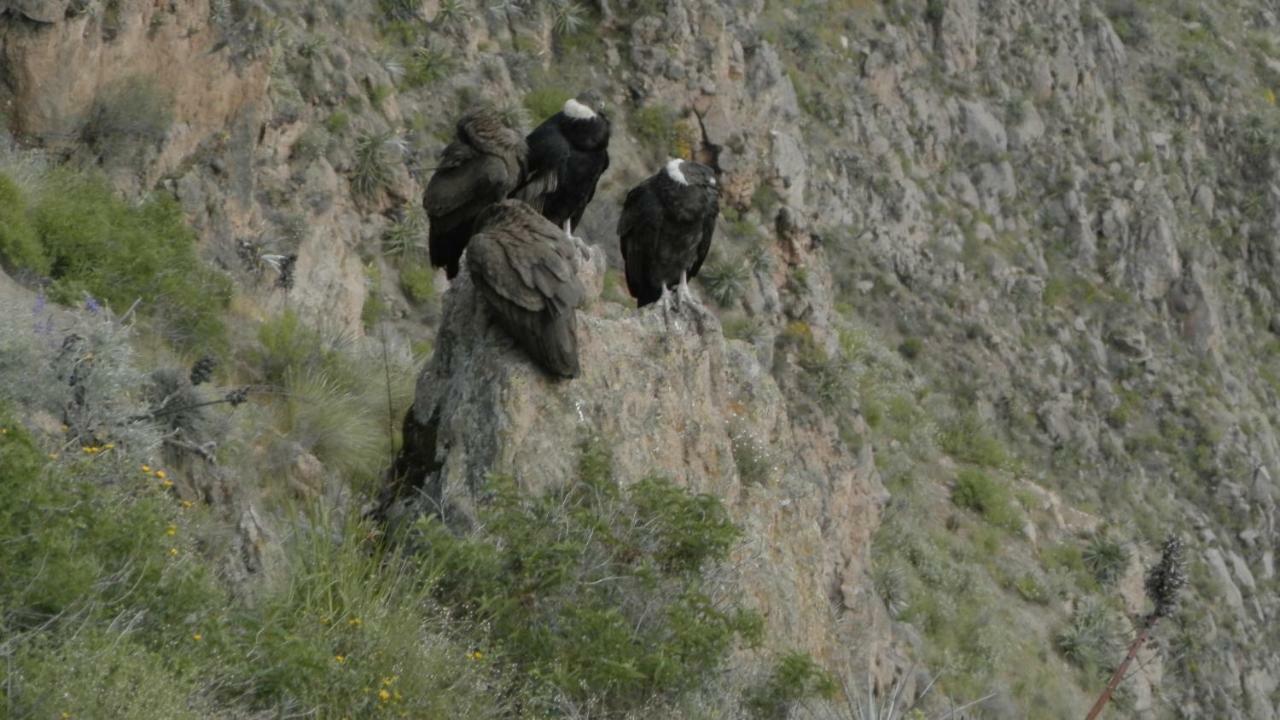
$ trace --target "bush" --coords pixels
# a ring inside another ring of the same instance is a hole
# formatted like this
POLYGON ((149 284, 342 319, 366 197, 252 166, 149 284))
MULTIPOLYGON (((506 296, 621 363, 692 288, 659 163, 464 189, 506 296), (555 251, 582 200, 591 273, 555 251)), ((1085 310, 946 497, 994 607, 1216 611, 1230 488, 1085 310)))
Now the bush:
POLYGON ((746 704, 753 717, 762 720, 786 720, 795 706, 804 700, 812 697, 833 698, 838 687, 832 677, 806 653, 792 653, 783 657, 765 682, 748 692, 746 704))
POLYGON ((283 387, 290 378, 310 373, 323 373, 345 390, 351 390, 360 387, 364 381, 347 357, 354 339, 341 333, 327 333, 306 325, 296 313, 288 309, 281 315, 266 321, 258 328, 258 346, 249 352, 252 373, 263 382, 283 387))
POLYGON ((678 156, 676 145, 678 138, 676 123, 677 118, 674 110, 665 106, 648 106, 634 111, 629 118, 629 127, 642 146, 646 147, 663 156, 678 156))
POLYGON ((173 98, 155 88, 151 78, 136 75, 108 88, 96 101, 84 132, 86 141, 99 152, 108 155, 115 155, 139 145, 159 143, 165 136, 173 122, 173 98))
POLYGON ((969 469, 963 469, 958 473, 952 493, 952 502, 957 506, 977 512, 988 522, 996 526, 1015 531, 1022 527, 1021 513, 1017 510, 1008 488, 1002 483, 980 471, 969 469))
POLYGON ((430 265, 417 260, 403 262, 400 268, 400 285, 406 296, 411 302, 420 305, 429 303, 435 299, 434 277, 436 272, 430 265))
POLYGON ((986 424, 976 413, 968 412, 957 417, 944 429, 940 436, 939 441, 943 450, 960 461, 993 468, 1002 468, 1009 464, 1010 458, 1002 443, 989 430, 986 424))
POLYGON ((922 342, 919 338, 913 337, 909 337, 902 342, 897 348, 900 355, 908 360, 915 360, 919 355, 923 346, 922 342))
POLYGON ((162 334, 180 349, 195 353, 224 351, 226 344, 222 313, 231 299, 230 279, 202 264, 195 254, 195 233, 186 225, 176 201, 155 195, 134 208, 117 199, 104 180, 63 170, 46 177, 47 188, 29 209, 31 220, 51 267, 51 298, 65 304, 80 304, 86 293, 121 313, 140 300, 139 312, 157 319, 162 334))
POLYGON ((59 419, 67 427, 63 440, 69 448, 112 442, 142 455, 150 452, 161 444, 156 426, 136 420, 148 410, 139 393, 148 378, 133 366, 130 330, 104 312, 75 314, 57 323, 43 298, 38 297, 32 313, 0 313, 0 403, 6 402, 59 419))
POLYGON ((486 492, 493 500, 480 511, 478 524, 486 528, 485 535, 455 536, 439 519, 425 518, 414 527, 423 562, 439 578, 434 597, 454 613, 487 629, 495 649, 530 678, 532 696, 549 712, 553 697, 596 704, 604 717, 635 710, 652 701, 674 699, 695 688, 722 664, 737 638, 757 640, 761 619, 730 602, 714 600, 703 585, 703 572, 725 559, 740 534, 716 497, 692 494, 662 479, 646 479, 622 491, 610 476, 608 454, 597 441, 586 444, 576 480, 534 498, 518 490, 511 478, 493 478, 486 492))
POLYGON ((506 716, 491 685, 497 680, 494 665, 447 633, 443 618, 429 600, 432 577, 411 561, 375 547, 376 529, 356 519, 338 517, 322 508, 313 508, 286 546, 289 581, 243 617, 244 651, 251 652, 230 689, 250 693, 255 706, 277 709, 273 716, 289 716, 322 707, 332 717, 494 718, 506 716))
POLYGON ((43 276, 49 273, 51 265, 39 241, 38 235, 28 216, 26 202, 17 183, 4 175, 0 175, 0 265, 11 271, 28 271, 43 276))
POLYGON ((227 600, 194 554, 194 545, 182 510, 150 473, 143 473, 124 447, 97 448, 53 462, 12 418, 0 413, 0 466, 6 470, 0 489, 0 597, 0 636, 5 637, 17 671, 0 694, 20 716, 49 716, 81 709, 85 716, 105 711, 113 717, 202 716, 187 709, 191 655, 184 648, 194 627, 217 627, 227 600), (164 662, 155 660, 165 647, 164 662))
POLYGON ((564 88, 556 86, 542 86, 531 91, 524 96, 523 103, 534 123, 539 123, 561 111, 564 103, 574 95, 564 88))

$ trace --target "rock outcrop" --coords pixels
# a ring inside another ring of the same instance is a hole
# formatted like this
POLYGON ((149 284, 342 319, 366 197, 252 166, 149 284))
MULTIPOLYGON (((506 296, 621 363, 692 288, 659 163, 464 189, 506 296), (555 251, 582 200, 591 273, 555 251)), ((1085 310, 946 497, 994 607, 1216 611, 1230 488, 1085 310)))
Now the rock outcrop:
POLYGON ((465 522, 475 501, 474 492, 490 473, 508 474, 534 493, 573 478, 582 441, 596 435, 611 452, 616 480, 625 485, 657 474, 695 491, 720 496, 746 534, 733 564, 738 588, 764 616, 775 645, 803 650, 839 668, 849 660, 845 622, 853 611, 875 612, 864 591, 870 538, 875 531, 884 495, 869 448, 856 455, 828 430, 792 418, 777 384, 746 343, 724 339, 718 320, 705 309, 688 307, 667 315, 655 305, 641 311, 598 300, 604 255, 597 248, 581 273, 595 303, 579 319, 581 377, 568 381, 554 379, 539 370, 492 320, 464 271, 449 290, 434 356, 420 376, 394 479, 384 492, 383 515, 394 521, 422 512, 440 512, 448 521, 465 522))

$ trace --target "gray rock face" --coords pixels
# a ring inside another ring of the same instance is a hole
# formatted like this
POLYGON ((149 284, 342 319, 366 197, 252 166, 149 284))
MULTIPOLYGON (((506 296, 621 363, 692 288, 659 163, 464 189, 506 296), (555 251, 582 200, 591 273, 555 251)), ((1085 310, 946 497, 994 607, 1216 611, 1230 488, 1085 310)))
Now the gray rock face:
MULTIPOLYGON (((581 441, 597 435, 612 451, 616 480, 625 485, 657 473, 693 490, 720 496, 746 534, 733 568, 743 594, 762 611, 778 644, 807 650, 818 657, 839 660, 845 637, 838 619, 859 605, 869 539, 876 526, 883 492, 869 452, 854 456, 831 433, 791 419, 779 388, 746 343, 724 340, 718 321, 710 313, 688 309, 666 317, 655 305, 641 311, 601 302, 579 317, 581 377, 568 381, 553 379, 539 370, 493 322, 465 270, 450 289, 434 356, 419 378, 402 461, 413 468, 390 489, 386 515, 394 520, 438 506, 457 521, 471 514, 475 490, 490 473, 507 473, 532 492, 573 478, 581 441), (746 478, 739 469, 753 467, 746 478)), ((604 266, 598 249, 584 265, 584 285, 599 293, 599 283, 592 279, 604 266)))
POLYGON ((53 23, 65 17, 71 0, 4 0, 0 5, 0 12, 11 11, 33 21, 43 23, 53 23))

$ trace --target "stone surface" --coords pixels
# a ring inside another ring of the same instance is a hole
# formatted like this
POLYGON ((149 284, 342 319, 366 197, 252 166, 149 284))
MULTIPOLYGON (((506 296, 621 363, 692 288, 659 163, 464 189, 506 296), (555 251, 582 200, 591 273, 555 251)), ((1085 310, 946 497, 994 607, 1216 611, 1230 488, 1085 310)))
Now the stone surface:
MULTIPOLYGON (((733 563, 739 591, 764 614, 774 643, 802 648, 829 662, 843 661, 841 619, 848 609, 863 606, 867 555, 884 494, 869 453, 853 454, 823 428, 792 419, 777 385, 746 344, 725 340, 715 316, 688 309, 667 317, 655 306, 636 312, 608 302, 579 317, 581 378, 555 381, 538 370, 488 316, 464 270, 450 289, 433 359, 419 378, 413 413, 418 432, 406 441, 406 453, 419 455, 415 469, 388 493, 401 498, 385 511, 392 517, 440 506, 448 514, 470 515, 474 491, 490 473, 510 473, 524 487, 537 492, 574 476, 580 442, 598 435, 612 452, 616 481, 625 485, 657 473, 689 488, 721 497, 746 534, 733 563), (767 453, 768 477, 745 480, 739 474, 735 453, 767 453)), ((599 252, 585 268, 601 267, 599 252)))

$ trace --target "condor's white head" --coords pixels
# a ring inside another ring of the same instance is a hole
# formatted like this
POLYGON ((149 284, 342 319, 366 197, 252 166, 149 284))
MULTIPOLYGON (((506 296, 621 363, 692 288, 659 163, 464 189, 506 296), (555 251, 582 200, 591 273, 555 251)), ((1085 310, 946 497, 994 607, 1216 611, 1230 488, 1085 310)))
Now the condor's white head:
POLYGON ((573 98, 569 98, 565 103, 562 110, 567 117, 579 120, 588 120, 596 117, 596 112, 586 105, 573 98))
POLYGON ((665 172, 669 178, 682 185, 688 185, 688 180, 681 170, 681 166, 684 161, 678 158, 669 159, 665 167, 665 172))

